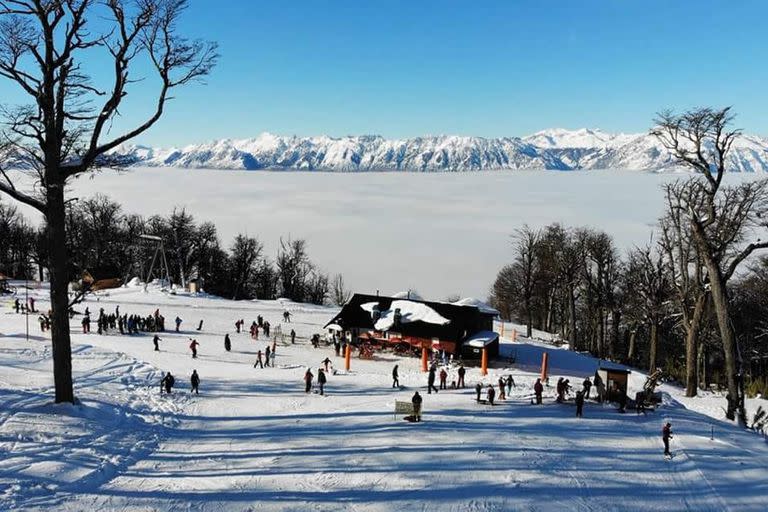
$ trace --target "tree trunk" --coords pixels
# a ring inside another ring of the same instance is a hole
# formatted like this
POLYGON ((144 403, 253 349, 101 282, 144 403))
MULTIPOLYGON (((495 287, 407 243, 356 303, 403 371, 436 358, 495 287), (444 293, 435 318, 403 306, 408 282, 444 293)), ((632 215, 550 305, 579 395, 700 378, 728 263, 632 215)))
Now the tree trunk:
POLYGON ((649 373, 653 373, 656 369, 657 348, 658 342, 658 324, 654 319, 650 324, 650 332, 649 355, 649 373))
POLYGON ((610 344, 608 348, 608 357, 613 360, 615 357, 616 348, 617 348, 619 344, 620 330, 619 330, 621 319, 621 312, 617 310, 613 310, 611 313, 611 329, 610 344))
POLYGON ((573 285, 569 283, 568 290, 568 297, 569 319, 570 326, 569 329, 569 340, 571 344, 571 349, 575 350, 577 347, 577 338, 576 315, 576 308, 574 292, 573 285))
POLYGON ((705 310, 706 300, 706 294, 701 293, 695 302, 693 314, 690 321, 690 324, 686 326, 686 397, 693 397, 697 395, 698 375, 698 337, 702 318, 705 310))
POLYGON ((67 270, 67 260, 64 191, 64 186, 48 185, 47 190, 46 233, 49 255, 49 273, 51 308, 52 312, 51 321, 52 353, 56 403, 66 402, 74 403, 69 315, 69 301, 68 292, 69 278, 67 270))
POLYGON ((708 353, 706 345, 707 344, 701 343, 699 349, 701 364, 699 377, 700 385, 701 389, 705 390, 709 390, 709 382, 708 359, 708 353))
POLYGON ((532 326, 533 318, 532 320, 531 302, 530 298, 526 297, 525 301, 526 315, 526 338, 532 338, 532 326))
POLYGON ((737 419, 741 425, 746 425, 746 417, 740 383, 741 379, 738 349, 736 337, 730 322, 729 307, 726 285, 719 268, 712 260, 705 255, 705 263, 707 267, 713 303, 723 346, 728 392, 728 407, 726 413, 728 419, 737 419))
POLYGON ((629 340, 629 344, 627 357, 629 364, 633 363, 635 358, 636 344, 637 330, 637 326, 631 329, 629 340))

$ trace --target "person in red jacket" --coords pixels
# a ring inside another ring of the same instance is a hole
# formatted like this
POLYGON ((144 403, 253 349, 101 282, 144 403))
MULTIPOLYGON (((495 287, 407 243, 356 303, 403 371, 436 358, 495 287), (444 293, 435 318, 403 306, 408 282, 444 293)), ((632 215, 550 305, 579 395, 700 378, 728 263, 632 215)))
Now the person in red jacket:
POLYGON ((543 386, 540 378, 537 378, 536 382, 534 385, 534 390, 536 398, 536 402, 537 406, 542 404, 542 400, 543 386))
POLYGON ((665 457, 671 457, 671 453, 669 447, 669 441, 672 437, 672 432, 671 423, 667 422, 664 426, 662 430, 662 438, 664 445, 664 449, 665 447, 664 453, 665 457))

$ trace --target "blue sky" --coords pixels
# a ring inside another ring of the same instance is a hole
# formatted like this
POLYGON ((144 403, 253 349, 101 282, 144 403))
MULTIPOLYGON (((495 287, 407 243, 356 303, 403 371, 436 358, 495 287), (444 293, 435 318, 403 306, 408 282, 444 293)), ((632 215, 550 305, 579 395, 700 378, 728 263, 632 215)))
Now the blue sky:
MULTIPOLYGON (((206 85, 180 90, 161 122, 139 141, 159 145, 193 143, 221 137, 250 137, 264 131, 287 135, 340 135, 377 133, 391 138, 441 133, 486 136, 524 135, 548 127, 597 127, 610 131, 647 131, 655 112, 665 107, 680 109, 698 105, 735 106, 739 126, 752 133, 768 135, 768 2, 764 1, 477 1, 368 1, 326 0, 300 1, 193 0, 181 26, 186 34, 220 42, 221 61, 206 85)), ((136 90, 115 129, 138 119, 140 109, 150 104, 147 86, 136 90)), ((5 84, 0 84, 0 93, 12 99, 5 84)))

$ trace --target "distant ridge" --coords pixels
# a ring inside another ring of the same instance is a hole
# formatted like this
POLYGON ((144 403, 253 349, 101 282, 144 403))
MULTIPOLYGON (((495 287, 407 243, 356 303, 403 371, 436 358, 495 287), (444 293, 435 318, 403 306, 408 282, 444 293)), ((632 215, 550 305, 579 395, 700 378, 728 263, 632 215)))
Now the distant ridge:
MULTIPOLYGON (((251 170, 291 170, 348 172, 377 171, 427 172, 535 169, 552 170, 626 169, 648 171, 662 171, 674 167, 669 153, 650 134, 611 134, 598 130, 582 129, 578 130, 548 129, 522 138, 514 137, 490 138, 459 136, 429 136, 404 139, 386 139, 380 136, 312 137, 278 136, 266 132, 252 139, 225 139, 178 148, 165 149, 142 146, 123 146, 116 150, 130 165, 251 170)), ((730 156, 730 170, 737 172, 768 173, 768 139, 743 134, 735 143, 730 156)))

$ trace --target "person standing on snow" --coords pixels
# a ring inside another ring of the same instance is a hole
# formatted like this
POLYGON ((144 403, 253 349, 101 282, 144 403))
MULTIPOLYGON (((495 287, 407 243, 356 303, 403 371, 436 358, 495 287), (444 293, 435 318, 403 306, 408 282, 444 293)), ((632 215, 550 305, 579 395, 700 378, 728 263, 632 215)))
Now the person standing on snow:
POLYGON ((192 339, 190 337, 191 341, 189 347, 191 350, 192 354, 192 358, 195 359, 197 358, 197 346, 200 344, 196 341, 198 340, 192 339))
POLYGON ((584 404, 585 396, 583 391, 577 391, 575 396, 576 412, 576 416, 580 419, 583 415, 583 408, 584 404))
POLYGON ((436 394, 439 390, 434 386, 436 375, 436 369, 434 365, 430 367, 428 377, 428 394, 431 394, 433 388, 436 394))
POLYGON ((327 380, 326 375, 323 369, 319 367, 318 372, 318 382, 320 393, 320 395, 324 395, 324 385, 326 384, 327 380))
POLYGON ((264 368, 262 356, 262 351, 260 350, 258 350, 257 355, 257 359, 255 363, 254 364, 254 368, 256 368, 258 366, 263 369, 264 368))
POLYGON ((181 318, 177 316, 175 319, 175 328, 176 332, 179 332, 181 323, 182 323, 182 319, 181 318))
POLYGON ((224 347, 227 352, 231 351, 231 342, 230 338, 228 334, 225 334, 224 343, 224 347))
POLYGON ((537 405, 541 405, 542 403, 543 385, 540 378, 536 378, 536 382, 534 385, 534 391, 536 399, 536 403, 537 405))
POLYGON ((291 340, 291 344, 295 344, 295 342, 296 334, 294 329, 291 329, 290 336, 291 340))
POLYGON ((200 379, 196 369, 194 369, 190 379, 191 383, 191 388, 190 393, 194 392, 195 394, 199 394, 198 387, 199 387, 200 379))
POLYGON ((506 383, 503 377, 499 377, 498 383, 499 387, 499 400, 506 400, 506 396, 505 391, 506 383))
POLYGON ((414 414, 414 421, 419 422, 421 421, 421 417, 422 403, 423 399, 417 390, 412 398, 412 402, 414 414))
POLYGON ((507 386, 507 395, 511 395, 511 391, 513 387, 516 387, 516 385, 512 375, 508 375, 506 382, 507 386))
POLYGON ((400 386, 399 381, 398 365, 395 365, 392 371, 392 377, 393 381, 392 388, 397 388, 400 386))
POLYGON ((267 346, 265 350, 265 366, 270 366, 270 359, 271 351, 269 346, 267 346))
POLYGON ((160 388, 161 395, 164 389, 167 394, 170 394, 172 392, 172 388, 175 382, 175 379, 171 373, 172 372, 168 372, 168 373, 164 375, 160 383, 161 389, 160 388))
POLYGON ((666 422, 662 430, 662 438, 664 446, 664 457, 671 457, 671 453, 669 447, 669 442, 672 437, 672 427, 670 422, 666 422))
POLYGON ((592 382, 590 380, 588 375, 584 380, 583 385, 583 390, 584 398, 588 400, 590 395, 590 391, 592 386, 592 382))
POLYGON ((489 384, 487 392, 487 398, 488 402, 492 407, 494 404, 495 394, 496 394, 495 390, 492 384, 489 384))
POLYGON ((483 388, 483 384, 480 382, 478 382, 475 387, 476 397, 476 401, 479 403, 481 399, 481 393, 483 388))
POLYGON ((444 389, 443 390, 447 389, 447 380, 448 374, 444 367, 442 368, 439 375, 440 377, 440 389, 444 389))
POLYGON ((304 376, 305 386, 305 393, 310 393, 310 392, 312 388, 313 377, 314 377, 310 369, 307 369, 307 370, 304 376))
POLYGON ((157 334, 155 334, 153 340, 154 347, 154 351, 160 351, 159 346, 159 341, 161 341, 161 340, 157 334))
POLYGON ((458 377, 457 388, 465 388, 465 378, 466 370, 463 366, 462 364, 458 369, 458 377))
POLYGON ((204 323, 203 319, 201 319, 197 328, 197 331, 201 331, 203 326, 203 321, 204 323))
POLYGON ((327 356, 325 359, 321 361, 321 364, 323 364, 326 372, 329 371, 329 366, 331 362, 331 361, 327 356))

